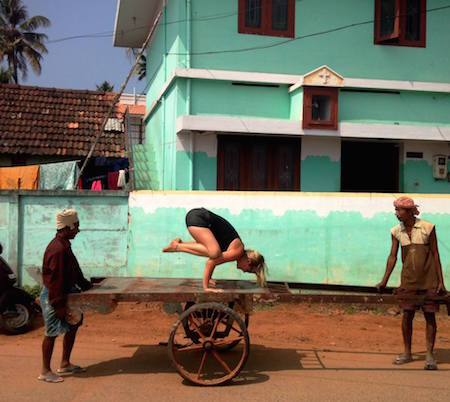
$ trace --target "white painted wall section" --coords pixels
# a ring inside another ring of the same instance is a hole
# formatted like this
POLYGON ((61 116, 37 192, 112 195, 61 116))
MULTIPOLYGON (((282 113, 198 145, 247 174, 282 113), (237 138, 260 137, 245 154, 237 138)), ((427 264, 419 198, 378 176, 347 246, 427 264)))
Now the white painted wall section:
POLYGON ((331 161, 335 162, 339 162, 341 158, 341 138, 331 138, 309 137, 303 137, 301 145, 301 160, 305 160, 309 156, 324 156, 329 157, 331 161))

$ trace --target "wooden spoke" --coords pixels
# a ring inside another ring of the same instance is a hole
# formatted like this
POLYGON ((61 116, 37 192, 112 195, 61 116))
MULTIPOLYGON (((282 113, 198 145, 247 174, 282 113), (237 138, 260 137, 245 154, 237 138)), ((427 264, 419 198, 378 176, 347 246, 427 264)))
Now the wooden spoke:
POLYGON ((197 325, 191 317, 190 315, 188 319, 191 321, 191 322, 195 329, 202 339, 206 338, 205 337, 198 326, 197 325))
POLYGON ((214 342, 215 346, 222 346, 231 344, 235 342, 238 342, 244 339, 244 337, 242 336, 234 338, 228 338, 214 342))
POLYGON ((197 343, 197 345, 193 345, 182 348, 178 348, 177 351, 177 353, 185 352, 190 351, 202 350, 203 349, 202 345, 198 345, 197 343))
POLYGON ((228 372, 229 373, 233 372, 232 371, 215 350, 212 350, 212 353, 216 359, 228 372))
POLYGON ((221 312, 218 312, 218 316, 215 323, 214 324, 213 330, 212 331, 210 337, 213 338, 216 331, 219 323, 220 321, 221 312))
POLYGON ((203 369, 206 359, 207 355, 208 352, 206 350, 203 354, 201 362, 199 369, 197 373, 197 379, 200 379, 201 373, 203 369))

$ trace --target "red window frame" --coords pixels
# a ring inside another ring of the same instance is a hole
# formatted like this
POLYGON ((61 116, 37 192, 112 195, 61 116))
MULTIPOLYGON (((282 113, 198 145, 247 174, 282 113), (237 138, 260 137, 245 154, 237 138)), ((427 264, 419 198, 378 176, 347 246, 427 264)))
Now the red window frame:
POLYGON ((245 34, 252 34, 285 37, 295 37, 295 0, 288 0, 288 25, 287 30, 276 30, 272 29, 272 0, 261 0, 262 7, 261 18, 261 28, 249 27, 245 26, 245 0, 239 0, 238 11, 238 32, 245 34))
POLYGON ((337 130, 338 126, 338 88, 309 87, 304 87, 303 92, 303 120, 302 125, 304 129, 320 129, 337 130), (312 119, 312 97, 315 95, 330 96, 330 120, 318 121, 312 119))
POLYGON ((380 32, 381 26, 381 4, 382 0, 375 0, 374 38, 374 43, 381 45, 406 46, 413 47, 426 47, 426 0, 420 0, 420 29, 419 40, 414 40, 406 39, 406 14, 407 0, 396 0, 396 17, 394 31, 390 36, 382 36, 380 32))
POLYGON ((301 143, 300 139, 287 137, 279 138, 271 137, 249 136, 219 135, 218 140, 217 181, 217 190, 238 191, 300 191, 300 175, 301 143), (251 160, 250 155, 255 144, 263 144, 267 146, 267 184, 265 188, 252 188, 251 183, 251 160), (233 189, 225 188, 225 145, 228 141, 239 145, 239 181, 238 188, 233 189), (279 169, 280 157, 278 145, 288 146, 293 152, 293 187, 289 189, 281 189, 279 181, 279 169))

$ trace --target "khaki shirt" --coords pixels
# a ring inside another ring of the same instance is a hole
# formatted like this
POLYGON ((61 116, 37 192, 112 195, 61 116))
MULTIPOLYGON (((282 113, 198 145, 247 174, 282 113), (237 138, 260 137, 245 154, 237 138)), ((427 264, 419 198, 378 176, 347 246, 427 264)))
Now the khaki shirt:
POLYGON ((403 264, 401 276, 401 288, 410 289, 421 289, 421 290, 438 288, 438 278, 435 266, 435 262, 429 246, 429 237, 435 226, 431 223, 417 218, 411 232, 411 238, 409 237, 403 222, 391 229, 392 235, 399 241, 402 251, 402 262, 403 264))

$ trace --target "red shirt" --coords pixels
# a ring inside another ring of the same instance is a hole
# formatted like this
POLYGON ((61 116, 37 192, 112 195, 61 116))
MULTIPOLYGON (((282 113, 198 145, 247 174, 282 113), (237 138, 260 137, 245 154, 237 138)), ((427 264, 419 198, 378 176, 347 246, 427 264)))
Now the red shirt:
POLYGON ((52 306, 60 306, 65 304, 67 295, 76 284, 79 287, 83 290, 89 289, 92 285, 84 277, 77 260, 72 251, 70 241, 57 233, 55 237, 48 245, 44 254, 42 270, 43 282, 44 286, 49 290, 49 301, 52 306))

